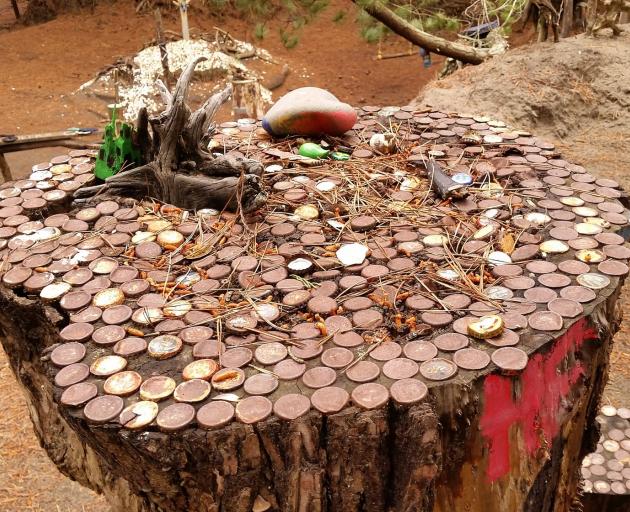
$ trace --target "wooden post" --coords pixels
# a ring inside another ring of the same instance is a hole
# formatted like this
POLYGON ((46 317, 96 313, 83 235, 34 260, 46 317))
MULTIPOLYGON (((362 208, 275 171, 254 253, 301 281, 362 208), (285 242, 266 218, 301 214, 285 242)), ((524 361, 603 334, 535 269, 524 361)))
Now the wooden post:
POLYGON ((561 37, 565 38, 569 36, 573 28, 574 20, 573 16, 574 6, 574 0, 565 0, 563 4, 563 9, 561 15, 561 37))
POLYGON ((11 3, 16 19, 20 19, 20 14, 19 7, 17 1, 18 0, 11 0, 11 3))
POLYGON ((248 117, 256 119, 260 117, 263 113, 262 97, 260 91, 260 84, 256 78, 232 81, 233 89, 233 112, 236 117, 248 117))
POLYGON ((13 179, 11 173, 10 168, 3 153, 0 153, 0 171, 3 177, 4 181, 5 182, 10 181, 13 179))
POLYGON ((179 6, 182 29, 182 37, 185 41, 190 39, 188 19, 188 15, 187 13, 190 0, 179 0, 173 3, 179 6))

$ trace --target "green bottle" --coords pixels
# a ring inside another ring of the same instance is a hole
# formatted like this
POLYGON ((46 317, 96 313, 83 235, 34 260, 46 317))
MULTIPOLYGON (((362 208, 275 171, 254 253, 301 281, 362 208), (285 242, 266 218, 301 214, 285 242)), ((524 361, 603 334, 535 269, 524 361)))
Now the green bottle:
POLYGON ((323 149, 320 145, 313 143, 309 142, 301 145, 299 149, 299 154, 302 156, 314 159, 319 159, 328 158, 330 151, 323 149))

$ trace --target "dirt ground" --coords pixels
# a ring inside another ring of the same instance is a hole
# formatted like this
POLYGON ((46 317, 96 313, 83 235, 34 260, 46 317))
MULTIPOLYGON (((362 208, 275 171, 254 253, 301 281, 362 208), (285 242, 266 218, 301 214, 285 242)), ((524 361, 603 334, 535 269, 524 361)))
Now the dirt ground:
MULTIPOLYGON (((547 50, 536 47, 536 59, 532 59, 532 48, 525 47, 483 66, 465 70, 444 83, 434 84, 426 99, 449 110, 484 111, 554 138, 572 159, 584 163, 600 174, 620 178, 629 189, 630 124, 617 124, 627 113, 630 90, 613 91, 614 84, 624 84, 622 79, 606 75, 608 90, 597 90, 589 83, 606 74, 601 70, 618 57, 610 54, 598 63, 597 47, 583 71, 576 61, 575 82, 557 74, 558 63, 548 59, 547 50), (627 103, 619 103, 620 114, 611 109, 594 113, 603 92, 608 107, 615 94, 627 103), (528 99, 519 96, 522 84, 532 97, 528 99), (553 116, 569 111, 561 120, 553 116), (571 83, 570 94, 561 92, 571 83), (454 90, 455 82, 464 88, 454 90), (587 112, 575 118, 575 112, 587 112)), ((0 133, 31 133, 57 130, 73 126, 100 126, 105 102, 72 93, 81 85, 118 58, 134 54, 154 37, 153 20, 150 15, 136 15, 128 2, 117 2, 99 7, 89 17, 67 14, 43 25, 1 31, 0 88, 2 92, 0 133)), ((327 88, 344 101, 354 104, 404 104, 412 101, 439 68, 440 60, 426 71, 418 56, 376 61, 377 48, 361 41, 352 9, 341 24, 330 22, 336 12, 350 3, 334 0, 328 10, 303 30, 299 46, 289 51, 283 47, 277 35, 280 21, 270 24, 268 36, 258 45, 268 50, 278 62, 278 72, 285 63, 292 69, 284 85, 274 92, 275 99, 291 88, 312 84, 327 88)), ((0 348, 0 408, 3 420, 0 424, 0 511, 104 512, 109 509, 103 498, 62 476, 37 444, 24 400, 0 348)), ((623 323, 612 358, 613 371, 605 399, 619 406, 629 390, 630 318, 623 323)), ((216 24, 240 39, 254 41, 245 21, 233 18, 218 20, 196 13, 191 19, 192 27, 208 32, 216 24)), ((31 164, 58 154, 63 149, 50 148, 7 156, 16 176, 25 175, 31 164)), ((394 38, 382 48, 384 55, 408 50, 408 44, 394 38)), ((0 4, 0 26, 9 23, 12 15, 8 1, 0 4)), ((630 46, 626 65, 608 66, 622 76, 630 70, 630 46)), ((177 30, 178 19, 173 15, 163 15, 167 29, 177 30)), ((630 290, 627 286, 622 299, 624 308, 630 305, 630 290)))

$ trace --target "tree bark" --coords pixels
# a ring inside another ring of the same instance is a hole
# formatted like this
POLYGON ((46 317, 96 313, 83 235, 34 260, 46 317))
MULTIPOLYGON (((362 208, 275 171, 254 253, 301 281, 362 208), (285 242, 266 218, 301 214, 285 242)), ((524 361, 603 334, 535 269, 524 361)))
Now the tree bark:
POLYGON ((471 46, 447 40, 438 36, 433 35, 418 29, 396 14, 393 11, 377 0, 366 2, 358 0, 352 0, 355 4, 397 34, 411 42, 431 52, 453 58, 469 64, 479 64, 491 57, 490 52, 486 49, 475 48, 471 46))
POLYGON ((608 356, 620 316, 616 303, 622 283, 616 280, 586 311, 587 317, 579 320, 557 339, 532 337, 526 344, 531 363, 543 365, 532 372, 539 386, 524 375, 508 376, 490 372, 462 375, 447 384, 432 385, 428 400, 407 408, 391 403, 388 407, 364 412, 352 406, 328 417, 312 412, 290 423, 274 417, 253 426, 236 423, 212 432, 193 427, 174 433, 128 431, 114 425, 97 426, 86 423, 81 414, 57 405, 61 390, 53 386, 48 354, 59 340, 56 326, 65 323, 58 310, 0 287, 0 326, 2 341, 12 368, 25 391, 37 435, 60 471, 97 491, 105 493, 114 511, 250 512, 256 499, 264 499, 272 509, 287 512, 317 511, 346 512, 451 512, 455 510, 482 512, 521 510, 528 512, 569 512, 579 480, 580 459, 595 448, 598 436, 595 418, 608 370, 608 356), (563 375, 577 373, 581 376, 563 396, 557 395, 563 375), (540 441, 536 450, 525 449, 523 437, 530 429, 540 441), (508 397, 496 396, 496 383, 508 383, 508 397), (558 422, 552 437, 544 423, 547 416, 558 422), (492 402, 500 401, 497 416, 490 413, 492 402), (515 420, 505 423, 511 413, 515 420))

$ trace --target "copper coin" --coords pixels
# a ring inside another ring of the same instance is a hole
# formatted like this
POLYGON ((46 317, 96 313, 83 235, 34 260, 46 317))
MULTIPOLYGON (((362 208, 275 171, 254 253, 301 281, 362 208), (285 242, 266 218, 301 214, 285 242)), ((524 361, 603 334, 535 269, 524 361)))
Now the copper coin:
POLYGON ((542 260, 534 260, 529 262, 528 262, 525 268, 530 272, 537 274, 544 274, 548 273, 555 272, 557 268, 557 265, 551 262, 546 261, 542 260))
MULTIPOLYGON (((82 323, 89 323, 96 322, 101 317, 102 311, 98 308, 94 306, 90 306, 80 311, 70 315, 71 322, 82 323)), ((85 339, 87 339, 93 333, 93 327, 91 332, 87 335, 85 339)))
MULTIPOLYGON (((563 325, 562 316, 556 312, 550 311, 538 311, 531 315, 528 320, 530 327, 540 331, 554 331, 562 329, 563 325)), ((555 299, 559 301, 563 299, 555 299)))
POLYGON ((208 381, 219 368, 218 363, 211 359, 198 359, 187 364, 182 371, 182 376, 184 380, 202 379, 208 381))
POLYGON ((380 368, 374 362, 362 360, 356 363, 345 372, 347 377, 352 381, 362 383, 371 381, 377 378, 380 373, 380 368))
POLYGON ((185 343, 193 345, 202 341, 209 340, 213 334, 213 329, 209 327, 202 325, 198 325, 194 326, 188 327, 179 332, 179 338, 185 343))
POLYGON ((469 341, 466 335, 456 333, 445 333, 438 336, 432 340, 433 344, 439 349, 443 351, 456 351, 469 345, 469 341))
POLYGON ((219 357, 219 353, 225 350, 223 344, 219 344, 218 340, 205 340, 194 344, 193 349, 193 357, 198 358, 215 358, 219 357))
POLYGON ((468 324, 472 322, 476 322, 479 318, 471 316, 467 316, 465 317, 459 318, 453 322, 452 327, 453 330, 458 333, 468 335, 468 324))
POLYGON ((349 350, 344 348, 334 347, 325 350, 321 356, 321 360, 323 364, 331 368, 338 369, 344 368, 354 360, 354 354, 349 350))
POLYGON ((176 387, 176 382, 171 377, 165 376, 154 376, 142 383, 139 390, 140 397, 144 400, 160 401, 171 396, 176 387))
POLYGON ((370 357, 378 361, 388 361, 395 358, 399 357, 402 352, 402 347, 398 343, 392 342, 383 342, 370 352, 370 357))
POLYGON ((420 366, 420 373, 426 379, 438 381, 449 379, 455 375, 457 371, 457 366, 450 360, 439 358, 435 358, 424 362, 420 366))
POLYGON ((527 327, 527 318, 523 315, 514 311, 507 311, 501 314, 500 315, 504 322, 504 326, 508 329, 521 329, 527 327))
POLYGON ((603 247, 603 252, 609 257, 615 259, 626 260, 630 259, 630 248, 624 246, 618 245, 607 245, 603 247))
POLYGON ((240 368, 250 363, 253 358, 253 353, 249 348, 243 347, 237 347, 225 351, 220 357, 221 364, 225 367, 236 368, 240 368))
POLYGON ((534 287, 524 291, 524 298, 529 301, 536 303, 546 303, 553 299, 557 297, 557 292, 552 289, 544 287, 534 287))
POLYGON ((492 269, 492 273, 497 277, 516 277, 520 276, 523 272, 523 268, 517 265, 507 264, 505 265, 497 265, 492 269))
POLYGON ((440 327, 445 326, 449 324, 453 321, 453 317, 450 313, 444 312, 435 311, 433 312, 426 312, 422 313, 421 317, 423 322, 429 325, 436 327, 440 327))
POLYGON ((405 305, 409 308, 415 310, 432 310, 435 306, 435 302, 421 295, 410 295, 405 301, 405 305))
POLYGON ((384 386, 377 383, 368 383, 366 384, 362 384, 356 387, 352 392, 352 401, 359 407, 370 410, 380 407, 386 404, 389 399, 389 390, 384 386))
POLYGON ((496 347, 511 346, 518 344, 520 338, 518 334, 513 331, 509 329, 504 329, 502 333, 497 336, 490 338, 485 339, 484 341, 491 345, 496 347))
POLYGON ((347 318, 339 315, 334 315, 326 318, 324 322, 328 335, 348 331, 352 329, 352 325, 351 321, 347 318))
POLYGON ((229 403, 225 401, 214 401, 202 406, 197 412, 197 421, 200 427, 207 429, 212 429, 219 428, 231 422, 235 414, 234 407, 229 403))
POLYGON ((312 313, 319 314, 329 315, 337 309, 337 304, 336 300, 330 297, 317 296, 312 298, 308 301, 308 308, 312 313))
POLYGON ((65 343, 56 347, 50 354, 51 361, 58 366, 66 366, 71 364, 80 362, 84 357, 86 353, 86 349, 83 344, 75 342, 68 343, 65 343))
POLYGON ((72 323, 65 327, 60 331, 60 336, 62 340, 67 341, 74 341, 81 342, 86 340, 90 338, 94 331, 93 324, 80 322, 81 323, 72 323))
POLYGON ((538 280, 541 285, 551 288, 559 288, 567 286, 571 284, 571 278, 562 274, 556 273, 551 273, 538 276, 538 280))
POLYGON ((126 322, 130 319, 132 315, 132 310, 130 306, 124 305, 119 305, 111 308, 106 309, 102 314, 102 319, 104 323, 109 324, 121 324, 126 322))
POLYGON ((449 295, 443 299, 442 298, 442 303, 448 307, 455 310, 459 310, 467 308, 471 303, 471 299, 468 295, 460 293, 449 295))
POLYGON ((571 248, 575 250, 579 250, 592 249, 598 247, 598 242, 591 238, 582 237, 574 240, 570 240, 568 243, 571 248))
MULTIPOLYGON (((338 288, 337 284, 333 281, 323 281, 310 293, 314 296, 329 296, 333 295, 337 292, 338 288)), ((360 278, 361 281, 364 281, 364 278, 360 278)))
POLYGON ((382 325, 384 319, 382 314, 378 310, 374 309, 369 309, 358 311, 353 313, 352 320, 353 323, 356 327, 366 329, 373 329, 382 325))
POLYGON ((126 332, 124 328, 120 326, 116 325, 109 325, 98 328, 94 331, 92 335, 92 340, 98 345, 112 345, 121 340, 126 336, 126 332))
POLYGON ((83 363, 76 363, 63 367, 55 376, 54 382, 57 387, 67 387, 82 381, 88 378, 90 372, 89 370, 89 366, 83 363))
POLYGON ((161 430, 169 432, 180 430, 190 425, 194 419, 196 413, 195 409, 192 405, 184 403, 176 403, 168 406, 160 411, 156 419, 157 424, 161 430))
POLYGON ((270 416, 273 410, 273 405, 270 400, 262 396, 250 396, 240 401, 236 407, 236 416, 239 421, 246 424, 252 424, 265 419, 270 416))
POLYGON ((432 343, 424 341, 411 341, 404 346, 403 349, 404 355, 411 360, 420 362, 427 361, 434 358, 437 355, 438 351, 437 347, 432 343))
POLYGON ((306 290, 295 290, 297 291, 292 291, 283 297, 282 301, 284 305, 293 307, 297 307, 306 304, 311 298, 311 293, 306 290))
MULTIPOLYGON (((132 371, 125 371, 116 373, 108 378, 103 385, 103 390, 110 395, 117 395, 126 396, 136 391, 142 383, 142 377, 139 373, 132 371)), ((103 356, 106 357, 119 357, 117 356, 103 356)), ((95 372, 91 369, 90 370, 93 374, 95 372)))
POLYGON ((94 398, 86 404, 83 410, 83 413, 87 420, 91 422, 100 424, 110 422, 117 418, 122 411, 124 406, 124 402, 122 398, 118 396, 105 395, 94 398))
POLYGON ((120 289, 126 297, 134 298, 142 295, 148 291, 150 287, 149 283, 142 279, 134 279, 120 285, 120 289))
POLYGON ((126 356, 136 355, 142 353, 146 350, 147 346, 147 342, 142 338, 134 337, 130 337, 121 340, 115 344, 113 348, 113 352, 118 355, 125 357, 126 356))
POLYGON ((547 306, 550 311, 558 314, 564 317, 569 318, 573 318, 578 316, 583 313, 584 310, 582 306, 579 302, 573 300, 562 298, 558 298, 549 302, 547 306))
POLYGON ((286 357, 288 352, 286 346, 278 342, 274 342, 270 343, 267 343, 258 347, 255 352, 256 360, 262 364, 269 365, 277 363, 286 357))
POLYGON ((577 260, 566 260, 558 263, 558 269, 565 273, 572 275, 577 275, 589 272, 590 268, 588 264, 582 262, 577 260))
POLYGON ((503 283, 504 286, 513 290, 526 290, 535 286, 535 281, 529 277, 521 276, 522 277, 517 277, 505 279, 503 283))
POLYGON ((291 359, 286 359, 276 364, 273 368, 273 373, 281 380, 293 380, 299 378, 306 370, 306 365, 295 361, 291 359))
POLYGON ((418 364, 414 361, 403 357, 404 358, 398 358, 387 361, 383 366, 383 374, 389 378, 394 380, 407 379, 416 375, 419 370, 418 364))
POLYGON ((211 388, 210 384, 206 381, 202 379, 190 379, 192 380, 185 381, 179 384, 175 389, 173 393, 173 397, 177 402, 194 403, 202 401, 210 395, 211 388))
POLYGON ((532 244, 528 244, 519 247, 512 252, 511 257, 512 261, 516 262, 528 260, 533 259, 537 254, 539 249, 537 245, 532 244))
POLYGON ((267 395, 274 392, 277 388, 279 384, 278 379, 273 375, 264 373, 261 373, 250 376, 245 382, 244 387, 245 392, 251 395, 267 395))
POLYGON ((340 279, 339 284, 340 287, 345 290, 359 290, 365 288, 367 285, 367 279, 361 276, 349 275, 351 276, 345 276, 340 279))
POLYGON ((245 374, 243 370, 239 368, 227 368, 224 368, 214 373, 211 380, 213 387, 218 390, 225 391, 230 391, 238 388, 245 382, 245 374))
POLYGON ((331 414, 341 411, 347 404, 350 397, 347 391, 338 387, 325 387, 316 390, 311 397, 311 401, 314 408, 324 414, 331 414))
POLYGON ((460 350, 459 350, 453 354, 453 361, 460 368, 468 370, 480 370, 488 366, 491 360, 489 355, 487 353, 477 349, 471 348, 465 348, 460 350))
POLYGON ((608 232, 604 232, 598 234, 594 237, 598 242, 604 245, 621 245, 625 243, 625 239, 621 236, 615 233, 608 232))
POLYGON ((307 370, 302 377, 302 381, 307 387, 315 389, 330 386, 336 381, 337 375, 335 371, 331 368, 322 366, 318 366, 307 370))
MULTIPOLYGON (((148 345, 148 354, 152 357, 159 360, 166 359, 173 357, 179 353, 182 350, 183 344, 180 338, 172 335, 160 335, 151 340, 148 345)), ((112 328, 118 326, 109 326, 112 328)))
POLYGON ((588 288, 581 286, 568 286, 570 287, 563 288, 560 292, 560 296, 567 299, 574 300, 578 302, 583 303, 589 302, 593 300, 597 297, 596 293, 592 290, 588 288))
POLYGON ((495 350, 492 354, 491 359, 500 369, 511 371, 518 371, 523 369, 527 366, 528 358, 527 354, 523 350, 512 347, 505 347, 495 350))
POLYGON ((408 378, 404 379, 398 380, 391 385, 390 392, 392 397, 398 404, 408 405, 420 402, 426 396, 428 389, 424 383, 415 379, 408 378))
POLYGON ((626 264, 620 261, 612 260, 606 260, 598 264, 598 269, 601 273, 612 276, 622 276, 628 274, 630 269, 626 264))
POLYGON ((294 420, 305 414, 310 410, 311 402, 309 398, 301 394, 297 394, 296 393, 283 395, 274 403, 273 408, 275 415, 282 419, 290 421, 294 420))
POLYGON ((59 401, 64 405, 71 407, 78 407, 93 399, 98 393, 98 389, 95 384, 88 382, 78 382, 77 384, 73 384, 64 390, 59 401))
POLYGON ((367 309, 371 307, 374 303, 370 298, 366 297, 355 297, 345 300, 343 303, 343 308, 347 311, 353 311, 351 312, 367 309))
POLYGON ((10 270, 3 275, 2 280, 4 284, 11 288, 18 286, 25 282, 29 278, 30 278, 33 272, 30 268, 19 267, 15 267, 10 270))

